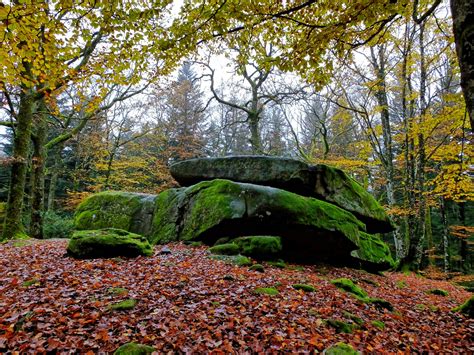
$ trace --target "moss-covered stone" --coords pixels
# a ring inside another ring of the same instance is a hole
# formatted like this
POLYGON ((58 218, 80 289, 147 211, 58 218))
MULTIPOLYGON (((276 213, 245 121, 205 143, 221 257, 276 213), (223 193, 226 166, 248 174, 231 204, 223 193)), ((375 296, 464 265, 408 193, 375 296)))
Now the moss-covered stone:
POLYGON ((280 237, 270 236, 249 236, 245 237, 240 237, 232 240, 232 242, 238 245, 240 249, 240 254, 248 256, 258 259, 273 259, 279 255, 282 251, 282 245, 280 237))
POLYGON ((225 263, 232 264, 238 266, 250 266, 252 265, 252 261, 247 257, 242 255, 231 255, 233 256, 225 255, 212 255, 211 258, 217 260, 224 261, 225 263))
POLYGON ((330 355, 356 355, 360 354, 350 345, 342 342, 339 342, 323 351, 323 354, 330 355))
POLYGON ((239 246, 237 244, 231 243, 227 243, 229 244, 221 244, 210 248, 209 251, 214 254, 221 255, 238 255, 240 250, 239 246))
POLYGON ((109 310, 118 311, 128 310, 132 309, 136 306, 137 302, 137 300, 135 299, 128 299, 109 305, 108 308, 109 310))
POLYGON ((107 229, 79 231, 75 232, 70 240, 67 248, 67 252, 70 256, 81 259, 104 258, 111 258, 120 256, 131 257, 136 257, 140 255, 149 256, 153 255, 153 250, 146 238, 140 235, 128 232, 124 230, 111 228, 105 228, 107 229))
POLYGON ((393 311, 394 309, 393 305, 388 301, 384 299, 378 298, 374 298, 369 297, 365 298, 360 299, 365 302, 373 305, 379 308, 383 308, 389 310, 389 311, 393 311))
POLYGON ((276 260, 278 261, 268 261, 267 264, 269 264, 269 265, 277 268, 284 269, 288 266, 287 265, 284 261, 280 260, 276 260))
POLYGON ((354 330, 359 329, 359 326, 355 324, 351 324, 343 321, 332 319, 327 319, 326 322, 327 324, 335 329, 337 333, 352 333, 354 330))
POLYGON ((177 189, 169 189, 160 193, 155 200, 155 207, 152 224, 151 232, 149 236, 149 239, 152 244, 163 244, 179 240, 179 233, 181 214, 183 206, 184 205, 186 196, 184 188, 179 188, 177 189))
POLYGON ((448 296, 449 294, 449 292, 445 290, 441 289, 430 289, 432 290, 428 290, 428 293, 436 295, 444 296, 448 296))
POLYGON ((385 328, 385 323, 381 321, 377 320, 374 320, 370 323, 373 325, 379 329, 382 330, 386 329, 385 328))
POLYGON ((457 307, 453 309, 453 311, 462 313, 463 314, 470 318, 474 318, 474 296, 470 296, 472 297, 469 299, 464 303, 457 307))
POLYGON ((379 237, 362 232, 359 232, 357 244, 359 249, 351 251, 351 256, 352 256, 363 261, 363 265, 366 269, 373 270, 387 269, 395 267, 396 264, 391 255, 388 245, 382 241, 379 237))
POLYGON ((293 284, 292 287, 297 290, 301 290, 305 292, 312 292, 316 291, 316 288, 314 286, 305 284, 293 284))
POLYGON ((76 209, 74 224, 76 229, 81 230, 89 230, 107 228, 116 228, 130 231, 132 223, 133 217, 139 210, 141 206, 140 195, 131 193, 107 191, 92 195, 84 200, 76 209))
POLYGON ((280 292, 276 289, 272 287, 266 287, 262 288, 256 288, 254 291, 254 293, 259 294, 263 294, 273 296, 280 294, 278 293, 280 292))
POLYGON ((337 279, 331 280, 331 283, 337 287, 345 291, 353 294, 361 298, 367 298, 368 296, 367 292, 358 286, 354 284, 352 280, 345 278, 341 278, 337 279))
POLYGON ((364 323, 363 319, 349 312, 345 311, 343 313, 344 317, 351 320, 356 324, 360 326, 362 326, 364 323))
POLYGON ((155 350, 153 347, 141 344, 134 343, 132 342, 133 343, 128 343, 121 346, 114 352, 114 355, 145 355, 152 354, 155 350))
POLYGON ((233 156, 221 158, 201 158, 182 161, 171 166, 171 173, 179 183, 185 186, 206 180, 221 179, 228 179, 234 181, 270 186, 297 193, 301 195, 315 197, 337 205, 342 208, 358 215, 360 219, 369 224, 371 232, 387 232, 393 229, 386 213, 380 205, 365 189, 339 169, 321 164, 313 166, 297 160, 279 157, 255 156, 233 156))
POLYGON ((254 265, 250 266, 249 270, 253 271, 262 272, 262 274, 265 270, 263 266, 264 265, 258 264, 252 264, 254 265))

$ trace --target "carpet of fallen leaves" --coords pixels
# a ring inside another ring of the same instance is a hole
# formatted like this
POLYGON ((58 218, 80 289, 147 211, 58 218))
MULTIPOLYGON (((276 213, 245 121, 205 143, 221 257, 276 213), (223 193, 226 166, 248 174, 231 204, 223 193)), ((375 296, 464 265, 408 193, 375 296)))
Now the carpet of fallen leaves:
POLYGON ((15 242, 0 245, 0 352, 47 352, 70 353, 78 350, 82 353, 112 352, 122 344, 133 341, 153 346, 160 352, 203 352, 320 351, 341 340, 364 352, 473 352, 474 321, 449 311, 472 295, 445 281, 436 281, 413 275, 386 272, 384 276, 351 269, 322 266, 310 266, 281 269, 266 265, 264 274, 208 258, 206 247, 194 248, 180 244, 170 245, 171 255, 161 255, 157 246, 154 257, 130 259, 75 260, 65 256, 66 241, 15 242), (351 278, 373 297, 385 298, 396 308, 393 312, 363 303, 332 285, 329 280, 340 277, 351 278), (330 318, 347 321, 347 312, 363 319, 365 325, 351 334, 338 333, 323 321, 330 318), (110 311, 108 305, 130 297, 139 301, 133 310, 110 311), (275 296, 254 294, 255 287, 277 287, 280 293, 275 296), (313 284, 317 292, 305 293, 290 286, 297 283, 313 284), (449 292, 448 296, 433 295, 426 291, 438 287, 449 292), (372 324, 374 320, 385 322, 385 329, 381 330, 372 324), (110 292, 112 288, 124 288, 129 291, 121 294, 110 292))

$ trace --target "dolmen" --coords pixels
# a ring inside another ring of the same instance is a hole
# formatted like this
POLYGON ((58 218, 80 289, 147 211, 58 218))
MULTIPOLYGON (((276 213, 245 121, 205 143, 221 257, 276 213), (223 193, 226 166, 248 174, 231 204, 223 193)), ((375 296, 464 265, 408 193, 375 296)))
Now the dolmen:
POLYGON ((264 239, 274 235, 282 246, 270 257, 304 263, 314 263, 323 262, 375 270, 387 269, 395 265, 388 247, 377 234, 389 232, 394 229, 388 216, 375 198, 353 179, 339 169, 322 164, 312 165, 290 158, 260 156, 233 156, 220 158, 199 158, 178 162, 170 167, 171 174, 181 187, 168 189, 157 195, 149 195, 124 192, 103 192, 90 196, 78 206, 75 216, 75 226, 77 230, 90 230, 106 228, 117 228, 145 236, 151 244, 164 244, 177 241, 190 242, 199 241, 209 245, 224 241, 242 246, 242 239, 248 245, 264 245, 264 239))

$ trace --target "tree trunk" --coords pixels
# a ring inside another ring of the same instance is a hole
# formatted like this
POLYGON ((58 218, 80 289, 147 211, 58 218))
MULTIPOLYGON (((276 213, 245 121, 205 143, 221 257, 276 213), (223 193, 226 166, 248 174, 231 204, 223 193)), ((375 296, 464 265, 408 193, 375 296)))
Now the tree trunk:
POLYGON ((253 113, 255 114, 249 114, 248 121, 250 133, 251 134, 250 141, 252 149, 252 153, 255 154, 261 154, 262 152, 261 147, 261 143, 259 131, 259 122, 260 118, 258 113, 253 113))
POLYGON ((445 201, 444 197, 440 197, 440 209, 442 226, 442 230, 443 250, 444 271, 446 274, 449 270, 449 251, 448 246, 449 248, 448 239, 449 232, 448 229, 448 223, 447 218, 445 201))
POLYGON ((25 90, 20 95, 20 100, 19 111, 17 117, 17 123, 15 130, 13 153, 13 159, 11 171, 11 176, 8 201, 3 231, 2 240, 12 239, 20 237, 24 234, 24 228, 22 221, 23 204, 28 165, 33 117, 34 108, 35 102, 33 93, 29 90, 25 90))
POLYGON ((46 119, 47 109, 44 100, 40 100, 38 107, 38 112, 37 116, 38 120, 36 124, 36 131, 32 138, 33 146, 33 151, 32 168, 34 172, 33 176, 32 187, 31 218, 30 233, 33 238, 39 239, 43 239, 43 223, 44 201, 45 170, 45 166, 47 154, 45 147, 47 135, 46 119))
MULTIPOLYGON (((381 109, 380 113, 382 126, 383 143, 382 160, 385 172, 387 200, 389 206, 392 207, 396 206, 395 189, 395 175, 393 162, 394 158, 393 154, 392 135, 391 130, 389 106, 387 93, 385 64, 386 64, 385 51, 384 47, 380 46, 377 57, 373 48, 371 48, 372 64, 375 71, 378 83, 375 95, 378 105, 381 109)), ((399 221, 397 221, 397 227, 393 233, 393 237, 396 250, 396 255, 397 259, 403 258, 405 251, 404 239, 400 230, 399 221)))
POLYGON ((466 107, 470 117, 471 129, 474 130, 474 2, 471 0, 451 0, 451 8, 453 20, 453 30, 456 48, 461 74, 461 85, 466 103, 466 107))
POLYGON ((63 148, 63 144, 59 144, 53 148, 53 165, 50 169, 51 172, 50 177, 50 181, 48 189, 47 204, 47 211, 54 211, 55 206, 54 203, 55 200, 57 183, 61 167, 62 167, 62 161, 61 152, 63 148))

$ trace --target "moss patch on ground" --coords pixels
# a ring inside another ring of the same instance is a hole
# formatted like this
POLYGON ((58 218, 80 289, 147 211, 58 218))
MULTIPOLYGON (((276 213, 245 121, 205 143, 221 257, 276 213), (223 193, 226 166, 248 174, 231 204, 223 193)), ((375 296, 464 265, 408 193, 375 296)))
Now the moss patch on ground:
POLYGON ((128 343, 121 346, 114 352, 114 355, 145 355, 152 354, 155 350, 153 347, 141 344, 134 343, 132 342, 133 343, 128 343))
POLYGON ((297 290, 301 290, 305 292, 315 292, 316 290, 316 288, 314 286, 305 284, 293 284, 292 287, 297 290))
POLYGON ((279 292, 276 288, 270 287, 264 287, 260 288, 256 288, 254 291, 254 293, 259 294, 263 294, 267 295, 274 296, 279 294, 279 292))
POLYGON ((337 287, 345 291, 353 294, 361 298, 365 298, 369 296, 368 295, 367 292, 358 286, 354 284, 352 280, 345 278, 341 278, 332 280, 331 279, 331 283, 337 287))
POLYGON ((117 311, 121 311, 133 309, 136 305, 137 304, 137 300, 135 299, 128 299, 109 305, 108 308, 110 310, 117 311))
POLYGON ((327 355, 355 355, 359 354, 351 345, 344 343, 340 342, 326 349, 323 353, 327 355))

